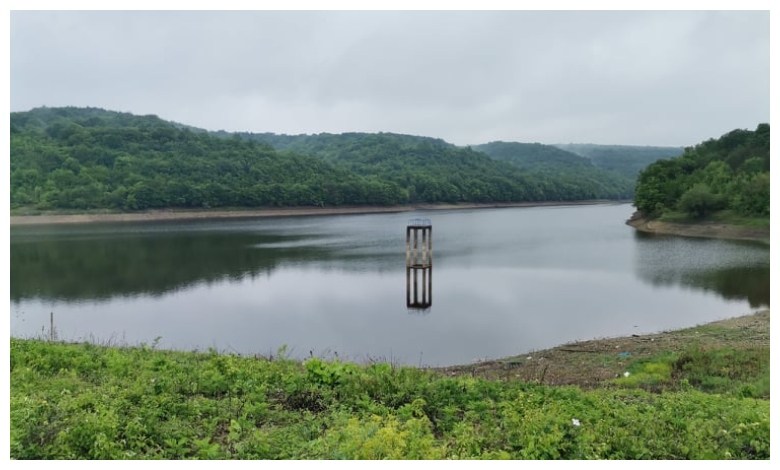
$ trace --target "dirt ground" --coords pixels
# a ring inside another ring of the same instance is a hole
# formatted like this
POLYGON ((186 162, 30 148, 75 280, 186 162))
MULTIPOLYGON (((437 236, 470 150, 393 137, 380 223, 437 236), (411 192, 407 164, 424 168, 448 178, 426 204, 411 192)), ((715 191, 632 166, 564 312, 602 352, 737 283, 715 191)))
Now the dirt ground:
POLYGON ((713 222, 705 222, 693 224, 685 224, 665 222, 654 220, 648 220, 640 217, 632 218, 625 223, 640 231, 650 233, 694 237, 717 238, 736 240, 740 240, 763 241, 768 243, 770 237, 770 233, 769 229, 748 228, 713 222))
POLYGON ((728 319, 686 329, 647 335, 641 335, 575 342, 544 350, 530 352, 518 356, 466 365, 432 369, 446 375, 453 376, 466 375, 483 378, 509 380, 520 380, 551 385, 578 385, 584 388, 593 388, 622 374, 630 362, 666 352, 679 352, 694 344, 698 344, 703 348, 730 347, 735 348, 770 347, 770 310, 762 310, 749 315, 728 319))

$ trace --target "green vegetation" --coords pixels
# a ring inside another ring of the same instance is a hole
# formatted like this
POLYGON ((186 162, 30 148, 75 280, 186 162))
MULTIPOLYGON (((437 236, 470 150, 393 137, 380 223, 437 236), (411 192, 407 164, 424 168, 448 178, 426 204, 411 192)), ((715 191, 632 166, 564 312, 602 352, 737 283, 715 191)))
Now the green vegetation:
POLYGON ((180 207, 185 208, 281 206, 312 206, 354 204, 399 204, 407 201, 407 195, 398 185, 372 176, 360 176, 312 157, 278 152, 269 146, 237 138, 222 139, 149 116, 140 116, 88 108, 39 108, 28 112, 11 113, 11 207, 28 206, 38 209, 83 209, 108 208, 127 211, 154 208, 180 207))
MULTIPOLYGON (((667 160, 661 160, 649 166, 640 173, 636 189, 635 206, 648 217, 675 217, 669 212, 680 211, 692 219, 701 219, 722 210, 730 210, 727 214, 719 215, 721 219, 740 217, 768 219, 770 212, 770 124, 759 124, 755 131, 743 130, 734 130, 717 139, 711 139, 686 150, 680 157, 667 160)), ((755 226, 755 221, 748 224, 755 226)))
MULTIPOLYGON (((388 133, 369 134, 365 133, 324 134, 292 136, 283 141, 266 134, 237 134, 243 137, 269 143, 285 150, 312 156, 363 176, 376 175, 405 189, 410 203, 459 202, 510 202, 555 200, 552 194, 545 189, 541 182, 525 172, 505 163, 495 161, 484 154, 468 148, 459 148, 440 139, 388 133)), ((572 193, 570 200, 583 199, 572 193)))
POLYGON ((381 363, 360 365, 311 358, 304 362, 289 360, 281 350, 277 357, 267 358, 208 353, 159 351, 152 346, 117 348, 11 338, 10 351, 10 456, 17 459, 563 459, 769 459, 770 411, 768 396, 769 352, 690 348, 681 355, 662 355, 628 366, 633 375, 608 382, 607 387, 586 391, 574 386, 552 387, 528 382, 441 376, 433 372, 381 363))
MULTIPOLYGON (((529 167, 501 162, 473 149, 457 147, 440 139, 384 133, 371 134, 359 133, 283 136, 268 134, 210 132, 150 116, 139 116, 93 108, 41 108, 11 114, 10 135, 10 208, 17 213, 59 210, 89 211, 93 210, 130 211, 160 208, 189 208, 301 206, 384 205, 419 203, 569 201, 588 199, 616 199, 630 197, 632 186, 621 176, 595 168, 582 169, 573 154, 569 161, 554 159, 529 167)), ((545 145, 546 151, 563 152, 545 145)))
POLYGON ((670 210, 665 212, 657 219, 664 222, 681 223, 687 223, 693 221, 737 225, 749 228, 766 229, 770 229, 770 218, 759 216, 741 215, 732 210, 726 210, 715 211, 694 219, 689 213, 670 210))
POLYGON ((770 384, 769 347, 738 349, 729 347, 710 350, 705 350, 696 343, 680 353, 668 353, 636 361, 627 368, 628 375, 615 380, 614 383, 623 387, 637 387, 655 391, 666 389, 693 388, 710 393, 744 397, 769 399, 770 384))
POLYGON ((555 147, 589 159, 597 167, 615 172, 635 181, 641 170, 659 160, 679 156, 685 151, 683 147, 630 146, 620 145, 575 144, 560 144, 555 147))
POLYGON ((549 145, 509 142, 492 142, 487 144, 473 146, 475 150, 481 151, 498 160, 506 161, 530 173, 535 177, 547 182, 555 182, 545 188, 564 199, 569 195, 575 194, 583 198, 593 198, 626 199, 632 197, 636 177, 629 177, 597 167, 588 159, 549 145))
MULTIPOLYGON (((280 150, 287 150, 317 157, 334 164, 339 164, 361 175, 381 175, 407 189, 410 202, 491 202, 608 199, 623 199, 632 197, 634 182, 613 173, 595 168, 585 159, 550 146, 540 144, 494 143, 463 148, 457 147, 440 139, 388 133, 369 134, 359 133, 303 135, 293 136, 270 134, 237 133, 243 138, 266 143, 280 150), (497 148, 502 145, 510 146, 518 158, 509 158, 497 148)), ((218 133, 225 138, 232 135, 225 133, 218 133)))

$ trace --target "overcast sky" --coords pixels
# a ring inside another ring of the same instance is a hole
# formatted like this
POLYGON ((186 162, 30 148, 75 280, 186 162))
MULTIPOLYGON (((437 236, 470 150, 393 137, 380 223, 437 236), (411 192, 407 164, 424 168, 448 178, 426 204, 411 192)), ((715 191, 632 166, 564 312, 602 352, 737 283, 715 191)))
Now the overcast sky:
POLYGON ((393 132, 438 137, 461 146, 498 140, 549 143, 583 143, 688 146, 737 128, 754 129, 759 122, 769 122, 769 12, 564 12, 309 12, 213 12, 157 11, 139 12, 15 11, 10 14, 10 111, 23 111, 40 106, 90 106, 139 114, 156 114, 162 118, 212 130, 288 133, 393 132))

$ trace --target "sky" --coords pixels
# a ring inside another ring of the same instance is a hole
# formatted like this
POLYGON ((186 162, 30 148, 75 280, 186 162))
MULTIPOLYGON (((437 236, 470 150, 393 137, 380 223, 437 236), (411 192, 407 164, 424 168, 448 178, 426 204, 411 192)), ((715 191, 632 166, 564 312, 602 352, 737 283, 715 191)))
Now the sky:
POLYGON ((436 137, 461 146, 499 140, 525 142, 689 146, 737 128, 752 129, 770 118, 770 11, 10 11, 10 111, 24 111, 41 106, 87 106, 155 116, 210 130, 286 133, 392 132, 436 137))

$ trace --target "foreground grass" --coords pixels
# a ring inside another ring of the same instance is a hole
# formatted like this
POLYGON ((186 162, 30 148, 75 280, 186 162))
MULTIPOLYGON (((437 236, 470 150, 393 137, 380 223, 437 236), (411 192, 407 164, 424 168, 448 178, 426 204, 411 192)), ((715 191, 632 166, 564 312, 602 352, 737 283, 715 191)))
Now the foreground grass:
POLYGON ((336 459, 769 459, 770 401, 753 397, 768 396, 768 357, 696 347, 674 357, 659 356, 634 364, 634 373, 592 391, 573 386, 550 386, 517 380, 501 381, 462 376, 444 377, 442 373, 383 364, 359 365, 310 359, 302 363, 281 357, 257 358, 223 354, 158 351, 151 347, 111 348, 87 344, 69 344, 11 338, 10 354, 11 410, 10 454, 13 459, 336 459), (653 392, 641 389, 645 384, 662 382, 682 373, 687 380, 676 380, 674 389, 653 392), (704 380, 729 365, 746 373, 726 375, 731 386, 704 380), (759 384, 766 364, 766 390, 759 384))

